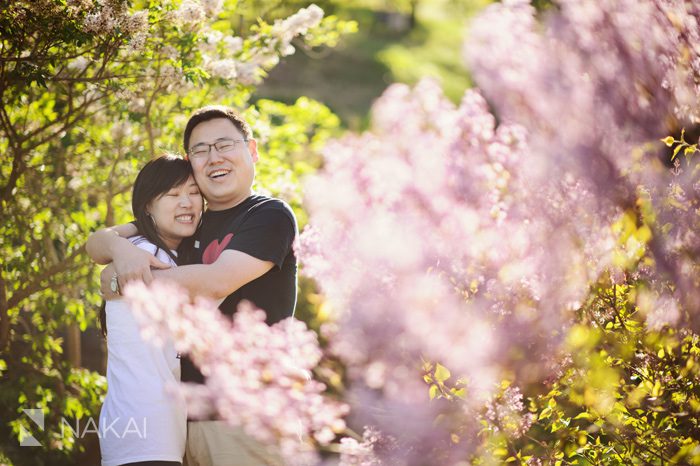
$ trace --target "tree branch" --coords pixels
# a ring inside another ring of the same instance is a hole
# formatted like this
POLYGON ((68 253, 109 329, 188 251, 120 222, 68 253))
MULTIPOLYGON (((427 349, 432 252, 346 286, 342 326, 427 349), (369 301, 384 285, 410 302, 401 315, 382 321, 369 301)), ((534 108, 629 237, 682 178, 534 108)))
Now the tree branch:
MULTIPOLYGON (((92 116, 95 115, 107 107, 107 105, 103 105, 89 113, 82 113, 77 117, 67 123, 59 129, 55 130, 51 134, 46 136, 38 141, 34 142, 25 149, 28 151, 40 146, 48 142, 62 132, 69 129, 79 122, 88 119, 92 116)), ((96 98, 81 106, 73 113, 73 115, 86 109, 94 103, 102 99, 96 98)))
MULTIPOLYGON (((50 128, 67 120, 75 114, 80 112, 99 100, 101 98, 94 98, 84 103, 72 111, 66 113, 55 119, 50 121, 26 134, 21 141, 28 141, 36 137, 50 128)), ((32 148, 39 147, 43 142, 39 143, 33 143, 32 148)), ((51 137, 64 130, 63 129, 54 132, 51 137)))
POLYGON ((17 307, 22 301, 35 293, 43 290, 51 286, 51 284, 43 285, 42 283, 53 278, 58 274, 74 268, 77 264, 73 263, 78 256, 84 254, 85 250, 84 245, 75 250, 67 257, 63 261, 53 265, 40 274, 36 276, 28 278, 24 286, 13 293, 7 302, 7 308, 10 309, 17 307))
POLYGON ((0 200, 4 201, 10 198, 18 180, 20 175, 25 171, 26 164, 23 158, 24 152, 22 151, 14 151, 14 155, 11 172, 7 182, 0 192, 0 200))

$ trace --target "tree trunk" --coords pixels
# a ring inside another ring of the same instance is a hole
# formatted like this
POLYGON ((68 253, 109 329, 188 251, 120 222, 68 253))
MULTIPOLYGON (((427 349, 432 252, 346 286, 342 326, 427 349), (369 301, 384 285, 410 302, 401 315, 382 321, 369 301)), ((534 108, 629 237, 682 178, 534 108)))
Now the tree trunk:
POLYGON ((68 325, 66 335, 66 355, 69 362, 75 367, 81 367, 81 334, 80 329, 77 323, 72 323, 68 325))
POLYGON ((9 341, 9 334, 10 326, 8 313, 9 309, 6 292, 5 283, 2 277, 1 270, 0 272, 0 352, 4 352, 9 341))

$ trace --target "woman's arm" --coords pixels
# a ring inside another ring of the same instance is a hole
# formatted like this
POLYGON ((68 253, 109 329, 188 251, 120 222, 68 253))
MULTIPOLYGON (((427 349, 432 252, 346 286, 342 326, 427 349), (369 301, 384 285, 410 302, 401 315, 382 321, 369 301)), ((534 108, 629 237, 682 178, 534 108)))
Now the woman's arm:
POLYGON ((119 251, 121 247, 127 247, 126 244, 133 246, 126 238, 139 234, 135 224, 129 223, 105 228, 92 233, 88 238, 86 245, 86 250, 88 254, 93 260, 99 264, 107 264, 112 262, 115 251, 119 251))
POLYGON ((125 224, 99 230, 91 234, 86 244, 86 249, 90 257, 99 264, 107 264, 112 262, 114 270, 118 277, 119 284, 123 286, 131 280, 142 280, 147 283, 151 282, 153 278, 151 268, 167 269, 171 266, 161 261, 149 252, 135 246, 125 238, 139 234, 134 224, 125 224))

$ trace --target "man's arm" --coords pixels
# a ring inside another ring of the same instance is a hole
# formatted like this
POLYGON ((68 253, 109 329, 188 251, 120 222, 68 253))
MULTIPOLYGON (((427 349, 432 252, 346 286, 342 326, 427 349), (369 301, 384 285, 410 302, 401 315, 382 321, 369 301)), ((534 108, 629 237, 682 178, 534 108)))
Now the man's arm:
POLYGON ((203 296, 218 300, 223 299, 244 285, 262 276, 274 266, 273 262, 260 260, 248 254, 235 250, 224 250, 213 264, 202 264, 186 265, 166 270, 153 271, 153 275, 158 280, 162 279, 174 282, 188 291, 191 296, 203 296))
POLYGON ((166 270, 154 271, 154 277, 158 280, 163 279, 173 281, 188 291, 191 296, 204 296, 217 300, 225 298, 246 284, 262 276, 274 267, 281 267, 292 245, 296 230, 294 215, 281 204, 277 206, 269 205, 252 213, 238 229, 219 256, 213 263, 182 266, 166 270))
POLYGON ((151 267, 160 268, 169 268, 170 266, 164 263, 148 252, 135 246, 125 238, 139 234, 136 226, 131 223, 98 230, 90 235, 86 244, 86 251, 93 260, 99 264, 107 264, 113 261, 113 268, 119 277, 119 282, 122 286, 130 280, 142 280, 149 284, 152 280, 151 267))

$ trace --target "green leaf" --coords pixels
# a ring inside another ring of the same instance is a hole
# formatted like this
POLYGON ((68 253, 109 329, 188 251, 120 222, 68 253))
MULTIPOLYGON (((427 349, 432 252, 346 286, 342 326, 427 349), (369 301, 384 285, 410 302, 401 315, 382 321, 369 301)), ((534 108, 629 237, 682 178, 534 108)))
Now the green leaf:
POLYGON ((443 383, 451 377, 451 374, 449 370, 445 367, 438 363, 436 365, 435 374, 435 378, 439 383, 443 383))
POLYGON ((667 136, 666 138, 660 140, 669 147, 671 147, 675 141, 675 139, 671 136, 667 136))
POLYGON ((683 146, 684 145, 680 144, 676 146, 673 152, 672 157, 671 159, 674 160, 680 151, 683 147, 683 146))
POLYGON ((544 408, 540 413, 538 417, 538 421, 539 420, 545 419, 551 417, 551 408, 547 407, 548 408, 544 408))
POLYGON ((438 395, 438 386, 436 385, 431 385, 429 389, 429 396, 431 400, 435 399, 438 395))

